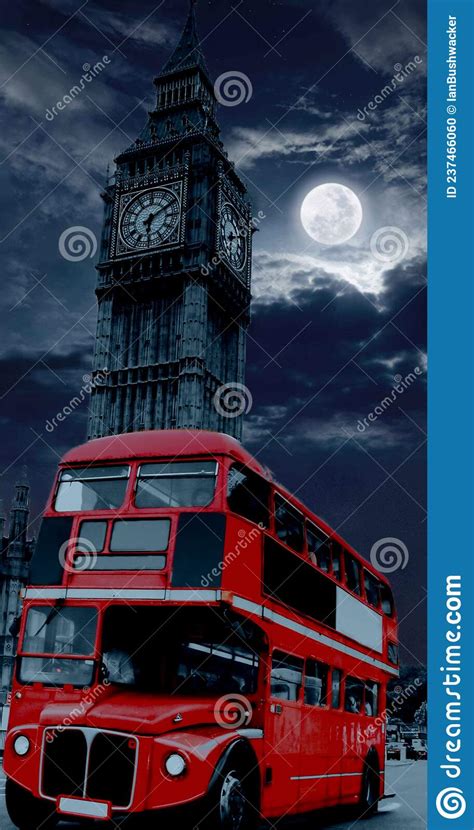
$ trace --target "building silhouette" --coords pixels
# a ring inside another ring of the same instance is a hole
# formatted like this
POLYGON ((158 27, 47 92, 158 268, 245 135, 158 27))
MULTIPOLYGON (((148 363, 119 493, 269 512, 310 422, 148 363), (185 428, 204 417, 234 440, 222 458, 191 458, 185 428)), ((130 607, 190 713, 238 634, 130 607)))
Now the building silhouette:
POLYGON ((18 622, 21 606, 20 592, 27 582, 29 566, 34 546, 34 539, 28 539, 29 503, 29 487, 25 471, 15 488, 15 493, 10 512, 8 527, 2 510, 0 513, 0 691, 0 717, 2 705, 6 702, 12 679, 17 644, 18 622))
POLYGON ((195 428, 219 430, 241 437, 242 417, 229 418, 215 402, 216 391, 244 383, 245 335, 249 320, 252 224, 246 190, 224 150, 216 117, 216 97, 198 38, 193 1, 180 41, 155 81, 156 103, 138 139, 116 158, 116 172, 103 191, 105 206, 97 284, 98 316, 93 377, 107 376, 93 388, 88 438, 117 433, 144 429, 195 428))

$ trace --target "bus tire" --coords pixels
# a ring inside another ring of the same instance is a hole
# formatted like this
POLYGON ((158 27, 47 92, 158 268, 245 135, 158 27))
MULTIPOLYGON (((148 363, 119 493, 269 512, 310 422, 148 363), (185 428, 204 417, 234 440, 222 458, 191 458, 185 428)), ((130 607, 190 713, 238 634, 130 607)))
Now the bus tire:
POLYGON ((20 830, 52 830, 57 825, 57 815, 54 803, 35 798, 29 791, 19 785, 10 778, 7 777, 6 782, 5 797, 7 812, 13 824, 20 830))
POLYGON ((198 825, 200 830, 253 830, 257 827, 259 819, 259 810, 257 804, 251 775, 239 761, 230 757, 216 776, 205 801, 202 820, 198 825))
POLYGON ((370 753, 367 757, 364 763, 361 794, 358 807, 358 813, 362 816, 368 817, 377 813, 380 797, 381 781, 378 769, 378 759, 376 753, 370 753))

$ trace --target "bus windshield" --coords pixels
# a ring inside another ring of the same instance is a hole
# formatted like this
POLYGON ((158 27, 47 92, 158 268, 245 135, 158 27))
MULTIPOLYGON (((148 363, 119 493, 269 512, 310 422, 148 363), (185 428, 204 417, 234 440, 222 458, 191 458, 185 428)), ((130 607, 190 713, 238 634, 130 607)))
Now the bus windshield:
POLYGON ((216 461, 197 461, 193 462, 179 461, 177 462, 152 463, 141 465, 138 476, 135 504, 139 508, 182 507, 201 507, 209 505, 214 496, 216 483, 217 465, 216 461))
POLYGON ((55 511, 60 512, 102 510, 115 509, 121 506, 124 499, 131 467, 114 465, 115 466, 80 468, 73 468, 61 471, 55 502, 55 511))
POLYGON ((256 691, 259 661, 263 640, 260 630, 250 622, 219 613, 216 609, 183 608, 178 609, 114 607, 105 612, 103 636, 103 670, 110 683, 131 686, 139 690, 167 695, 206 696, 216 697, 228 693, 252 694, 256 691))
POLYGON ((97 626, 97 608, 89 607, 36 606, 29 608, 19 663, 19 680, 25 683, 43 683, 49 685, 61 685, 68 684, 84 686, 92 682, 94 667, 93 658, 97 626))

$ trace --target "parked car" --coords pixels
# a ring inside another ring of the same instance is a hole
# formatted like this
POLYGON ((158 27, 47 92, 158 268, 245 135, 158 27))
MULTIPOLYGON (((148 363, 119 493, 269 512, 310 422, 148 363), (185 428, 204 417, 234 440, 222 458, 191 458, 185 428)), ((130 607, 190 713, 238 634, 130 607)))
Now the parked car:
POLYGON ((403 751, 407 746, 402 742, 398 741, 387 745, 386 752, 386 756, 387 760, 401 760, 402 758, 403 751))
POLYGON ((421 739, 414 739, 410 745, 407 750, 407 758, 411 758, 414 760, 427 760, 427 747, 425 742, 421 739))

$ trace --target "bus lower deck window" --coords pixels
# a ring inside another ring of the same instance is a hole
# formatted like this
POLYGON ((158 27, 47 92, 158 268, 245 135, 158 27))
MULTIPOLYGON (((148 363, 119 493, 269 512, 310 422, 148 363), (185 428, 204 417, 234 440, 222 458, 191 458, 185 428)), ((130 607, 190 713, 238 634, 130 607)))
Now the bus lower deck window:
POLYGON ((326 706, 327 702, 328 666, 315 660, 309 659, 306 663, 304 689, 304 700, 305 704, 315 706, 326 706))
POLYGON ((341 693, 340 694, 341 686, 342 672, 338 669, 332 669, 332 683, 331 704, 332 708, 337 709, 340 707, 340 703, 341 693))
POLYGON ((23 641, 19 652, 18 667, 18 677, 21 683, 40 683, 59 686, 67 684, 78 686, 88 686, 92 681, 95 666, 93 658, 96 636, 98 615, 96 607, 31 606, 28 611, 23 641))
POLYGON ((302 684, 304 661, 299 658, 279 652, 275 651, 273 655, 271 674, 271 696, 277 698, 294 702, 298 700, 299 694, 302 684))
POLYGON ((366 715, 374 717, 378 715, 379 687, 377 683, 367 682, 365 685, 365 692, 364 707, 366 715))
POLYGON ((116 605, 107 609, 104 618, 102 638, 102 652, 107 669, 111 654, 116 665, 120 663, 127 667, 126 678, 117 673, 108 679, 117 684, 133 685, 139 691, 157 694, 193 697, 212 696, 219 698, 228 693, 250 695, 256 692, 262 639, 258 627, 247 623, 245 634, 237 627, 242 618, 232 615, 219 614, 215 609, 188 607, 170 609, 162 607, 139 607, 116 605))
POLYGON ((362 681, 348 676, 345 682, 345 711, 353 713, 360 713, 362 706, 364 690, 364 685, 362 681))

